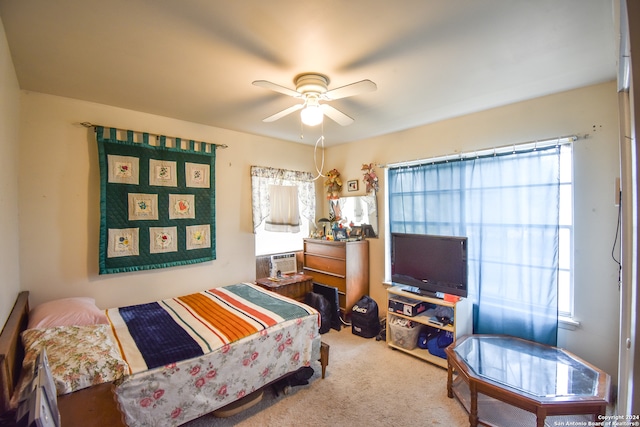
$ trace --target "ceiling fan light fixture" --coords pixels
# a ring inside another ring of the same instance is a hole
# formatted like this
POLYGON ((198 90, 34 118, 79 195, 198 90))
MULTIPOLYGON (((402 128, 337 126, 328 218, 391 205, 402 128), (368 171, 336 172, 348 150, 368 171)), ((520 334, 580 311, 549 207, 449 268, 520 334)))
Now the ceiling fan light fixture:
POLYGON ((301 123, 308 126, 316 126, 322 123, 325 115, 332 120, 342 126, 350 125, 354 120, 346 114, 326 103, 320 105, 319 101, 331 101, 349 97, 368 92, 374 91, 378 88, 375 83, 369 80, 363 80, 333 89, 328 91, 329 77, 316 73, 303 73, 293 78, 296 85, 295 90, 264 80, 253 81, 253 85, 261 87, 298 99, 303 99, 304 103, 296 104, 266 118, 262 122, 272 122, 301 109, 301 123))
POLYGON ((308 126, 314 126, 318 125, 322 123, 324 114, 319 104, 316 102, 314 103, 310 103, 302 110, 300 114, 302 123, 308 126))

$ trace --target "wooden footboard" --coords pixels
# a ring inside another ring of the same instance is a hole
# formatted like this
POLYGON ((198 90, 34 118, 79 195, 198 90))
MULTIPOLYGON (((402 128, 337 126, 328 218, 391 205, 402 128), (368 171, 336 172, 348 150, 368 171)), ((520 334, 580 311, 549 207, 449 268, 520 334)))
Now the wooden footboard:
POLYGON ((127 427, 122 419, 122 415, 118 408, 113 390, 114 385, 111 383, 104 383, 68 394, 58 396, 58 407, 60 414, 62 427, 100 427, 104 426, 115 427, 127 427))
POLYGON ((24 351, 20 336, 21 332, 26 329, 28 320, 29 306, 28 302, 29 292, 25 291, 19 294, 15 304, 0 335, 0 420, 2 420, 13 417, 13 411, 10 411, 10 401, 16 387, 20 373, 24 356, 24 351))

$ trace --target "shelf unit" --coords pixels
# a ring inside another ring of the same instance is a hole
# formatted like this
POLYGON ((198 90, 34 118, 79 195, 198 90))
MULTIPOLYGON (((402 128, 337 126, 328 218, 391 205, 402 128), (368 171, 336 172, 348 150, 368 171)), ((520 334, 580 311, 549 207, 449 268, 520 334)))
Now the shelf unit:
POLYGON ((394 295, 400 296, 415 301, 422 301, 434 306, 442 306, 451 307, 454 312, 454 321, 452 325, 439 326, 429 322, 429 318, 433 315, 434 307, 415 316, 409 316, 393 312, 387 311, 387 329, 386 340, 389 347, 402 351, 429 362, 447 369, 447 359, 432 355, 428 350, 417 347, 413 349, 407 349, 393 343, 389 327, 391 320, 395 317, 404 318, 425 325, 435 328, 451 332, 454 338, 454 342, 460 337, 471 334, 472 329, 471 305, 469 300, 464 298, 456 302, 450 302, 439 298, 423 296, 407 291, 407 286, 398 285, 387 288, 387 299, 394 295))

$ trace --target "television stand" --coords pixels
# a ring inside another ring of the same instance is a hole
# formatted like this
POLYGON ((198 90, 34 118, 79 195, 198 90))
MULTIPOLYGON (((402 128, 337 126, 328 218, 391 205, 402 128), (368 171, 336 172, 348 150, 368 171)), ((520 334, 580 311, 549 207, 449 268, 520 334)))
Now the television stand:
POLYGON ((454 341, 461 337, 472 333, 471 302, 467 299, 462 299, 456 302, 452 302, 414 292, 414 287, 403 285, 398 285, 387 288, 387 299, 401 297, 412 302, 422 302, 427 303, 428 309, 414 316, 387 311, 387 327, 386 340, 389 347, 402 351, 446 369, 447 365, 447 359, 431 354, 428 350, 417 347, 418 333, 415 334, 415 342, 411 343, 396 341, 390 322, 396 318, 409 320, 415 323, 415 328, 429 327, 453 333, 454 341), (452 307, 454 314, 452 324, 438 325, 429 321, 438 306, 452 307))

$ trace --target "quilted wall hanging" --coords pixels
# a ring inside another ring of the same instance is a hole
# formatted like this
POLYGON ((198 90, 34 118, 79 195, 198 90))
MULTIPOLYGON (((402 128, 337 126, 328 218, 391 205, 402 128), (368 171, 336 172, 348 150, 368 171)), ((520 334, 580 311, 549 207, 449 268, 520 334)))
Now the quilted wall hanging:
POLYGON ((100 227, 99 274, 108 274, 144 270, 198 263, 214 260, 216 256, 215 227, 215 172, 216 144, 163 136, 151 137, 155 144, 150 144, 150 134, 146 133, 95 126, 100 168, 100 227))

